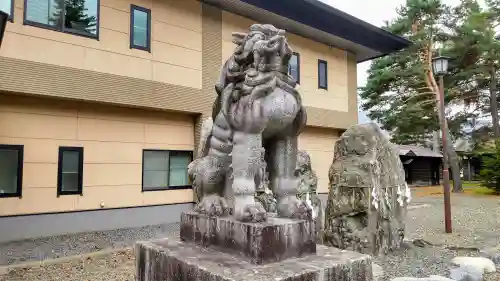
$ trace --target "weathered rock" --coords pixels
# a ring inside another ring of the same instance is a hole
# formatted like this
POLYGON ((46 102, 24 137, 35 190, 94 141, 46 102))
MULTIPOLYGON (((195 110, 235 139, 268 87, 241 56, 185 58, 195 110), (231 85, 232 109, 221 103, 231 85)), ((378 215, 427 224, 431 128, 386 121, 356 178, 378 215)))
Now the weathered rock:
POLYGON ((421 248, 425 247, 432 246, 434 245, 430 242, 423 239, 417 238, 419 239, 415 239, 412 241, 413 245, 414 245, 418 247, 423 247, 421 248))
POLYGON ((378 126, 374 123, 352 126, 342 135, 335 145, 335 154, 329 173, 330 189, 325 214, 325 243, 337 247, 376 255, 380 253, 386 253, 400 247, 404 237, 405 223, 407 208, 411 195, 405 181, 404 170, 397 151, 383 134, 378 126))
POLYGON ((474 266, 466 265, 465 266, 461 266, 456 268, 451 268, 450 271, 450 278, 451 278, 457 281, 479 281, 483 280, 483 270, 474 266))
POLYGON ((498 246, 484 249, 480 250, 480 255, 491 260, 496 264, 494 265, 500 266, 500 245, 498 246))
POLYGON ((225 252, 241 256, 241 258, 249 260, 251 263, 260 264, 279 261, 289 258, 294 258, 316 253, 315 232, 314 222, 312 221, 289 219, 270 217, 267 222, 259 223, 245 223, 235 220, 232 216, 224 217, 211 217, 193 212, 181 214, 180 236, 182 241, 192 242, 203 247, 210 247, 225 252))
POLYGON ((155 240, 157 241, 140 242, 136 245, 137 265, 137 281, 177 280, 190 281, 217 281, 221 280, 250 281, 314 281, 318 280, 329 281, 341 280, 358 281, 372 281, 372 275, 371 260, 370 256, 348 251, 342 251, 335 248, 318 245, 317 254, 295 259, 289 259, 264 265, 255 265, 236 256, 215 251, 209 248, 200 248, 192 244, 167 239, 155 240))
POLYGON ((477 269, 487 273, 490 272, 494 272, 496 271, 496 267, 494 263, 490 259, 483 257, 470 257, 460 256, 452 259, 451 264, 453 265, 464 266, 473 267, 477 268, 477 269))

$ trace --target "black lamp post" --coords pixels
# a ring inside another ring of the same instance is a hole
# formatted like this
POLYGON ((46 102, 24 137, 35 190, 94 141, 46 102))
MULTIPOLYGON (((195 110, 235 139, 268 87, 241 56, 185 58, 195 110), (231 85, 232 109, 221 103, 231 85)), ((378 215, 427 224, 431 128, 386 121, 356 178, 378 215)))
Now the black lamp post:
POLYGON ((3 35, 4 37, 5 30, 9 16, 10 15, 3 11, 0 11, 0 47, 3 40, 3 35))
POLYGON ((451 214, 450 190, 449 175, 449 165, 447 151, 447 131, 445 115, 444 92, 444 81, 443 77, 447 74, 448 70, 448 66, 449 58, 444 56, 440 56, 433 58, 432 63, 433 70, 435 75, 439 76, 439 102, 440 108, 439 112, 440 116, 440 125, 442 134, 443 156, 443 179, 444 195, 445 227, 446 233, 452 233, 451 214))

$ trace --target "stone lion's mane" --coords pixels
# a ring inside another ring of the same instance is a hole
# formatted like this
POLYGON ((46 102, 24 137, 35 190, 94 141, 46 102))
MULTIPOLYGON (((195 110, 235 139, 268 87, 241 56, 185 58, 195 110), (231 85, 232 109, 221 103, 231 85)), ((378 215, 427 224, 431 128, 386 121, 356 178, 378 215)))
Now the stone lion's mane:
MULTIPOLYGON (((254 24, 249 33, 233 33, 233 42, 237 45, 232 55, 225 63, 218 82, 215 87, 217 93, 217 97, 213 105, 212 118, 215 118, 220 111, 227 111, 230 104, 237 102, 243 97, 249 95, 257 87, 272 89, 277 87, 291 94, 301 103, 301 98, 299 93, 295 89, 297 83, 287 72, 290 59, 292 55, 292 51, 284 35, 284 31, 280 30, 268 25, 254 24), (255 43, 251 46, 251 50, 245 50, 247 43, 257 34, 265 37, 265 39, 259 41, 265 41, 265 43, 259 42, 259 46, 276 47, 276 44, 285 44, 275 52, 263 54, 264 59, 273 55, 278 55, 281 60, 280 66, 275 66, 268 64, 254 66, 254 52, 266 52, 258 50, 255 43), (229 83, 233 83, 235 90, 229 95, 224 96, 223 92, 229 83)), ((265 94, 269 94, 273 90, 267 90, 265 94)), ((266 95, 258 97, 262 99, 266 95)))

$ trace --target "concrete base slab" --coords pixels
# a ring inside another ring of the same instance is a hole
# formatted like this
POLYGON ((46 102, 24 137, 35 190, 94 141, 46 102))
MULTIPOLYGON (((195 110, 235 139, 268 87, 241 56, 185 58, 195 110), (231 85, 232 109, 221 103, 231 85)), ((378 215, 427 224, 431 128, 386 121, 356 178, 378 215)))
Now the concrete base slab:
POLYGON ((235 256, 208 248, 201 247, 193 244, 166 238, 154 241, 140 242, 136 243, 137 275, 137 281, 161 281, 165 280, 174 281, 200 281, 278 281, 282 280, 294 281, 372 281, 372 269, 370 256, 348 251, 343 251, 335 248, 317 245, 317 253, 299 258, 293 258, 278 262, 261 265, 253 264, 239 256, 235 256))
POLYGON ((221 217, 211 217, 194 212, 186 212, 181 215, 180 236, 182 241, 194 243, 203 247, 208 247, 231 254, 238 255, 249 260, 251 263, 260 264, 285 260, 285 259, 299 257, 310 254, 316 253, 316 237, 315 222, 311 221, 281 218, 275 217, 269 217, 267 221, 262 223, 246 223, 238 221, 233 216, 221 217))

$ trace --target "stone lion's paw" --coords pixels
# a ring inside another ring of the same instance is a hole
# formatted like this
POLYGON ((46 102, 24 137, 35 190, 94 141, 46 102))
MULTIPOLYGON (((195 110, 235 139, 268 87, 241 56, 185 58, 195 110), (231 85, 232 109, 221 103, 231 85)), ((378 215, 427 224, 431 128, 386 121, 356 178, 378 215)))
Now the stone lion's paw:
POLYGON ((217 195, 207 195, 202 198, 202 199, 200 203, 198 203, 194 210, 199 213, 201 213, 210 216, 223 216, 228 214, 229 210, 226 200, 222 197, 217 195))
POLYGON ((312 208, 303 200, 298 199, 293 196, 289 196, 280 200, 278 204, 278 212, 279 216, 284 217, 291 218, 308 220, 312 220, 312 208))
POLYGON ((236 206, 237 211, 235 213, 236 219, 243 222, 262 222, 266 220, 267 218, 267 213, 265 209, 262 204, 258 201, 253 202, 255 203, 248 204, 242 207, 243 208, 237 208, 236 206))

